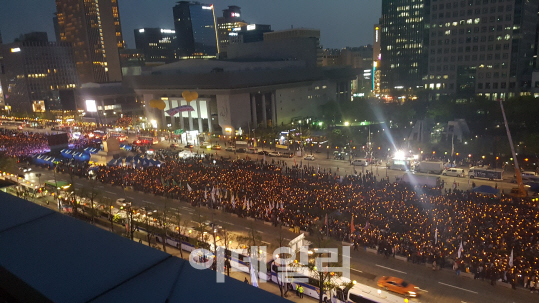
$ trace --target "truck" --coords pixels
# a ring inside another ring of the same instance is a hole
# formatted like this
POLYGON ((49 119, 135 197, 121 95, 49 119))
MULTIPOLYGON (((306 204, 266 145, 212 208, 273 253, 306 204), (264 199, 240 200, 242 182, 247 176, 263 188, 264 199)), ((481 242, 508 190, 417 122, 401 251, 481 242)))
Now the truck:
POLYGON ((415 167, 415 171, 418 172, 426 173, 441 174, 444 169, 444 163, 442 162, 421 162, 415 167))
POLYGON ((404 174, 400 181, 401 182, 407 183, 413 186, 419 185, 420 186, 425 186, 425 185, 432 188, 441 186, 441 177, 416 175, 409 173, 406 174, 404 174))

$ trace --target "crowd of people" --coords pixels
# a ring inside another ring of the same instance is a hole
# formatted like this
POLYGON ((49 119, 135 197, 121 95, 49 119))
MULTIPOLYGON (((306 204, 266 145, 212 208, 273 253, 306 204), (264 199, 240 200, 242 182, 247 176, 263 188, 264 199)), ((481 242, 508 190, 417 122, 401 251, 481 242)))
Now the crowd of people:
POLYGON ((47 136, 41 133, 25 132, 15 130, 3 129, 0 132, 0 152, 7 156, 12 157, 28 156, 40 154, 50 151, 48 144, 47 136))
POLYGON ((188 201, 195 206, 212 207, 235 213, 243 217, 250 217, 292 227, 297 226, 306 231, 318 230, 340 240, 352 241, 357 249, 365 247, 376 248, 389 254, 406 256, 414 262, 437 262, 441 265, 448 264, 447 259, 453 259, 458 269, 473 272, 482 271, 487 277, 509 281, 519 275, 528 277, 539 276, 539 230, 537 209, 530 201, 522 200, 516 201, 509 197, 498 198, 480 194, 455 190, 447 194, 440 189, 412 188, 406 185, 379 180, 371 172, 342 178, 333 173, 321 171, 314 167, 289 167, 253 161, 235 160, 183 160, 169 161, 159 167, 150 167, 143 170, 121 167, 107 167, 98 171, 98 178, 103 182, 132 187, 136 190, 188 201))
MULTIPOLYGON (((131 187, 136 190, 188 201, 194 206, 217 208, 237 215, 322 233, 337 239, 352 242, 355 249, 374 248, 382 253, 405 256, 413 262, 426 262, 443 266, 451 264, 459 270, 473 272, 477 278, 500 279, 510 282, 518 279, 528 285, 535 285, 539 275, 539 213, 536 205, 530 200, 516 200, 508 196, 497 197, 456 190, 446 192, 439 188, 414 188, 401 183, 392 183, 369 172, 341 177, 336 172, 312 166, 289 166, 285 163, 245 160, 216 159, 207 154, 205 158, 183 159, 157 153, 160 158, 167 161, 159 167, 136 168, 130 167, 101 167, 96 173, 99 181, 115 185, 131 187)), ((25 156, 39 154, 48 150, 46 135, 34 133, 4 130, 0 135, 0 147, 7 156, 25 156)), ((81 148, 88 145, 88 140, 71 142, 81 148)), ((85 166, 76 170, 84 175, 85 166)))

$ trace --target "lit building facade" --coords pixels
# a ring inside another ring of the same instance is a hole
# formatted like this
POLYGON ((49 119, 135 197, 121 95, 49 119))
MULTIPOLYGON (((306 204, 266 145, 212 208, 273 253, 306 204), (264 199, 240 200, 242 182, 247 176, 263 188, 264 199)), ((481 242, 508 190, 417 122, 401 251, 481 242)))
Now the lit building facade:
POLYGON ((402 89, 422 87, 423 83, 423 79, 427 74, 428 66, 424 63, 428 61, 428 50, 429 34, 427 24, 430 24, 429 16, 431 0, 382 0, 382 16, 380 20, 381 59, 380 63, 381 77, 381 86, 382 90, 402 89))
POLYGON ((219 51, 219 47, 217 37, 215 14, 213 5, 202 4, 197 2, 179 1, 177 5, 173 7, 174 25, 177 38, 177 51, 176 55, 179 59, 202 58, 215 58, 219 51))
POLYGON ((63 42, 31 41, 21 42, 1 45, 3 57, 3 67, 4 73, 2 86, 6 104, 10 106, 12 111, 22 113, 28 113, 61 110, 75 110, 74 89, 79 86, 79 81, 71 44, 63 42))
POLYGON ((373 85, 373 93, 376 95, 380 95, 381 81, 380 60, 381 62, 381 27, 379 23, 374 26, 373 38, 374 36, 373 47, 373 58, 372 56, 373 64, 373 74, 374 78, 373 85))
POLYGON ((500 0, 460 1, 439 0, 431 2, 430 11, 430 40, 428 66, 428 75, 425 81, 425 88, 431 89, 435 95, 456 94, 459 98, 466 99, 479 94, 493 100, 504 99, 522 94, 529 94, 531 89, 531 79, 537 54, 536 43, 539 1, 500 0))
POLYGON ((120 65, 119 50, 125 48, 125 43, 123 39, 118 4, 117 0, 96 0, 92 1, 82 0, 56 0, 57 14, 54 21, 56 22, 60 39, 64 42, 70 42, 73 46, 74 56, 81 83, 94 82, 122 81, 122 74, 120 65))
POLYGON ((319 106, 331 101, 343 101, 350 100, 350 91, 351 81, 355 76, 355 72, 349 67, 325 68, 306 68, 302 63, 295 61, 258 61, 254 62, 215 60, 181 60, 181 61, 153 68, 153 73, 130 78, 126 83, 131 84, 137 95, 144 97, 146 116, 150 120, 155 120, 158 128, 169 127, 174 130, 180 128, 187 131, 208 132, 221 132, 226 135, 234 134, 235 130, 261 127, 271 127, 289 123, 299 117, 312 117, 317 115, 319 106), (170 117, 165 110, 186 105, 193 106, 193 111, 182 112, 170 117), (198 93, 198 99, 189 102, 182 97, 185 90, 198 93), (164 110, 158 110, 150 106, 151 100, 164 100, 166 106, 164 110))
POLYGON ((229 33, 233 33, 234 29, 241 28, 248 24, 242 20, 241 8, 237 6, 228 6, 228 8, 223 10, 223 16, 218 18, 217 19, 217 26, 219 49, 219 58, 227 58, 227 47, 230 43, 229 33))
POLYGON ((152 28, 143 28, 134 30, 136 49, 141 50, 143 53, 146 62, 159 62, 170 63, 176 60, 175 57, 175 49, 176 37, 175 30, 170 29, 152 28))

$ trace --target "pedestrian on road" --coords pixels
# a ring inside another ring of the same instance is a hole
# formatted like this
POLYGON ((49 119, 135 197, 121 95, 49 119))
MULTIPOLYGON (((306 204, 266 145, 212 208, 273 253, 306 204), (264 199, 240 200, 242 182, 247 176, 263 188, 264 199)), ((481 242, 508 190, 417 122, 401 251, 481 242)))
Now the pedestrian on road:
POLYGON ((299 286, 299 294, 300 298, 303 298, 303 294, 304 290, 302 286, 299 286))
POLYGON ((247 278, 245 278, 244 283, 250 284, 249 283, 249 282, 247 278))
POLYGON ((300 296, 299 291, 299 286, 300 288, 299 284, 296 284, 296 296, 300 297, 298 296, 300 296))

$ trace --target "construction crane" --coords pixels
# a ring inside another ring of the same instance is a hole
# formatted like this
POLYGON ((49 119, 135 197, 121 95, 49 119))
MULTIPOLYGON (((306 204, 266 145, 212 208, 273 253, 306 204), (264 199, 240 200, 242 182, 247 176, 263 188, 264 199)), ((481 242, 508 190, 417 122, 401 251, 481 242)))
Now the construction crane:
POLYGON ((502 99, 499 99, 501 109, 508 138, 514 161, 514 166, 516 179, 518 187, 511 189, 510 195, 515 197, 522 198, 527 197, 527 192, 524 187, 521 173, 515 151, 511 134, 509 128, 504 109, 502 99))

